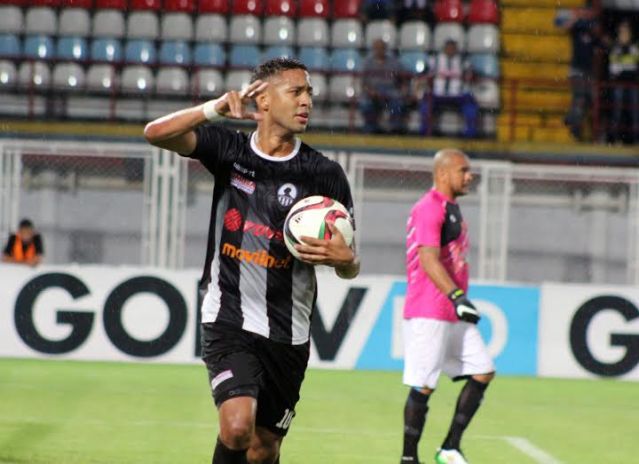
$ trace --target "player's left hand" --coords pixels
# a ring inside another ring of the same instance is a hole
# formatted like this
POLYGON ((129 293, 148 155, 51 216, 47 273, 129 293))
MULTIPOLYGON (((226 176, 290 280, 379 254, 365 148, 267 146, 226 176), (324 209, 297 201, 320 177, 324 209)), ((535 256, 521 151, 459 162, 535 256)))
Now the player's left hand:
POLYGON ((320 264, 334 267, 347 265, 353 262, 355 258, 355 253, 346 243, 342 234, 337 227, 332 224, 327 222, 327 226, 332 235, 329 240, 315 238, 307 236, 300 237, 303 243, 295 246, 300 255, 302 261, 315 265, 320 264))

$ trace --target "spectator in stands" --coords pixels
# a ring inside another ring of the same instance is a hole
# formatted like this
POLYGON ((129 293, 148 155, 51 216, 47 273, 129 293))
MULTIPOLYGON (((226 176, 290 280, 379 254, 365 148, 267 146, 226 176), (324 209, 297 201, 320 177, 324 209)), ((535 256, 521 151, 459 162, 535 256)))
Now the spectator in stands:
POLYGON ((372 20, 389 19, 395 21, 395 0, 363 0, 360 7, 360 12, 361 20, 365 23, 372 20))
POLYGON ((24 219, 19 223, 19 227, 16 233, 10 235, 3 252, 2 262, 23 264, 32 266, 36 266, 41 262, 44 252, 42 239, 39 233, 35 231, 33 223, 28 219, 24 219))
POLYGON ((373 42, 371 53, 364 61, 362 69, 362 88, 363 92, 360 102, 360 108, 364 121, 364 132, 369 133, 380 133, 379 115, 386 108, 389 112, 389 122, 390 130, 394 133, 406 133, 405 123, 406 87, 401 65, 397 59, 388 53, 386 43, 381 39, 377 39, 373 42))
POLYGON ((639 141, 639 47, 633 41, 631 25, 628 21, 622 21, 619 25, 617 31, 617 38, 613 45, 609 55, 609 72, 611 80, 616 84, 612 90, 612 97, 613 105, 610 137, 613 142, 620 141, 631 143, 639 141), (622 131, 624 108, 628 112, 631 123, 630 130, 622 131))
POLYGON ((406 21, 415 20, 424 21, 432 25, 435 21, 434 15, 429 0, 396 0, 395 10, 397 23, 400 24, 406 21))
MULTIPOLYGON (((423 135, 430 133, 433 116, 444 106, 453 106, 460 109, 464 119, 463 137, 472 138, 477 136, 478 115, 479 111, 478 105, 471 91, 470 85, 473 78, 472 70, 468 61, 464 59, 458 49, 457 41, 449 38, 445 43, 443 51, 430 59, 428 72, 426 76, 427 80, 432 83, 430 91, 424 91, 420 99, 421 126, 419 132, 423 135)), ((425 86, 421 85, 422 92, 425 86)))
POLYGON ((592 8, 588 6, 565 12, 557 16, 554 24, 570 33, 572 41, 572 56, 569 76, 572 90, 572 100, 570 109, 565 118, 565 122, 576 139, 582 140, 582 126, 586 116, 588 108, 592 101, 592 85, 594 73, 593 69, 595 50, 600 43, 599 39, 600 33, 598 21, 592 8))

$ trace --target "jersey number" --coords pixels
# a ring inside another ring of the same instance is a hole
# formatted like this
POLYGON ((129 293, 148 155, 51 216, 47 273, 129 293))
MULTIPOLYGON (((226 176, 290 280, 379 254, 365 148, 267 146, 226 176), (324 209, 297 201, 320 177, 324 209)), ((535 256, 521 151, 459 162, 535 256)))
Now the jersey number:
POLYGON ((287 408, 284 413, 284 414, 282 418, 276 425, 276 427, 283 429, 288 429, 294 416, 295 416, 295 412, 294 410, 290 410, 287 408))

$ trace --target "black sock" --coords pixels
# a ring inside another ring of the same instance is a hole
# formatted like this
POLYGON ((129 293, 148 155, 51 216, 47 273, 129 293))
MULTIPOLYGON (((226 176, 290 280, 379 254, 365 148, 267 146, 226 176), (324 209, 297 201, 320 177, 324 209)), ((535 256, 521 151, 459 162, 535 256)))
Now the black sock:
POLYGON ((212 460, 212 464, 247 464, 246 449, 240 450, 233 450, 225 446, 218 437, 212 460))
POLYGON ((468 425, 479 407, 488 384, 482 383, 470 378, 460 392, 452 422, 447 436, 442 445, 443 449, 459 449, 462 435, 468 425))
POLYGON ((418 457, 417 448, 423 429, 426 420, 426 416, 428 409, 427 403, 431 395, 425 394, 411 387, 404 409, 404 424, 403 447, 403 462, 411 462, 407 458, 413 458, 414 463, 418 463, 418 457))

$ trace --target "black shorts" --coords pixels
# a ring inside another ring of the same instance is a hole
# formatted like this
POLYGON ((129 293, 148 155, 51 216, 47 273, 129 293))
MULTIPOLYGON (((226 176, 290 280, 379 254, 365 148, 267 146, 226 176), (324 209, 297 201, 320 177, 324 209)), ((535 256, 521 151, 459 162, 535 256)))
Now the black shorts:
POLYGON ((309 343, 298 345, 291 345, 274 342, 260 335, 222 324, 204 323, 202 327, 202 357, 208 370, 209 380, 215 402, 218 407, 227 399, 240 396, 249 396, 257 399, 257 408, 256 425, 267 429, 280 436, 285 436, 295 413, 295 406, 299 399, 299 394, 309 357, 309 343))

